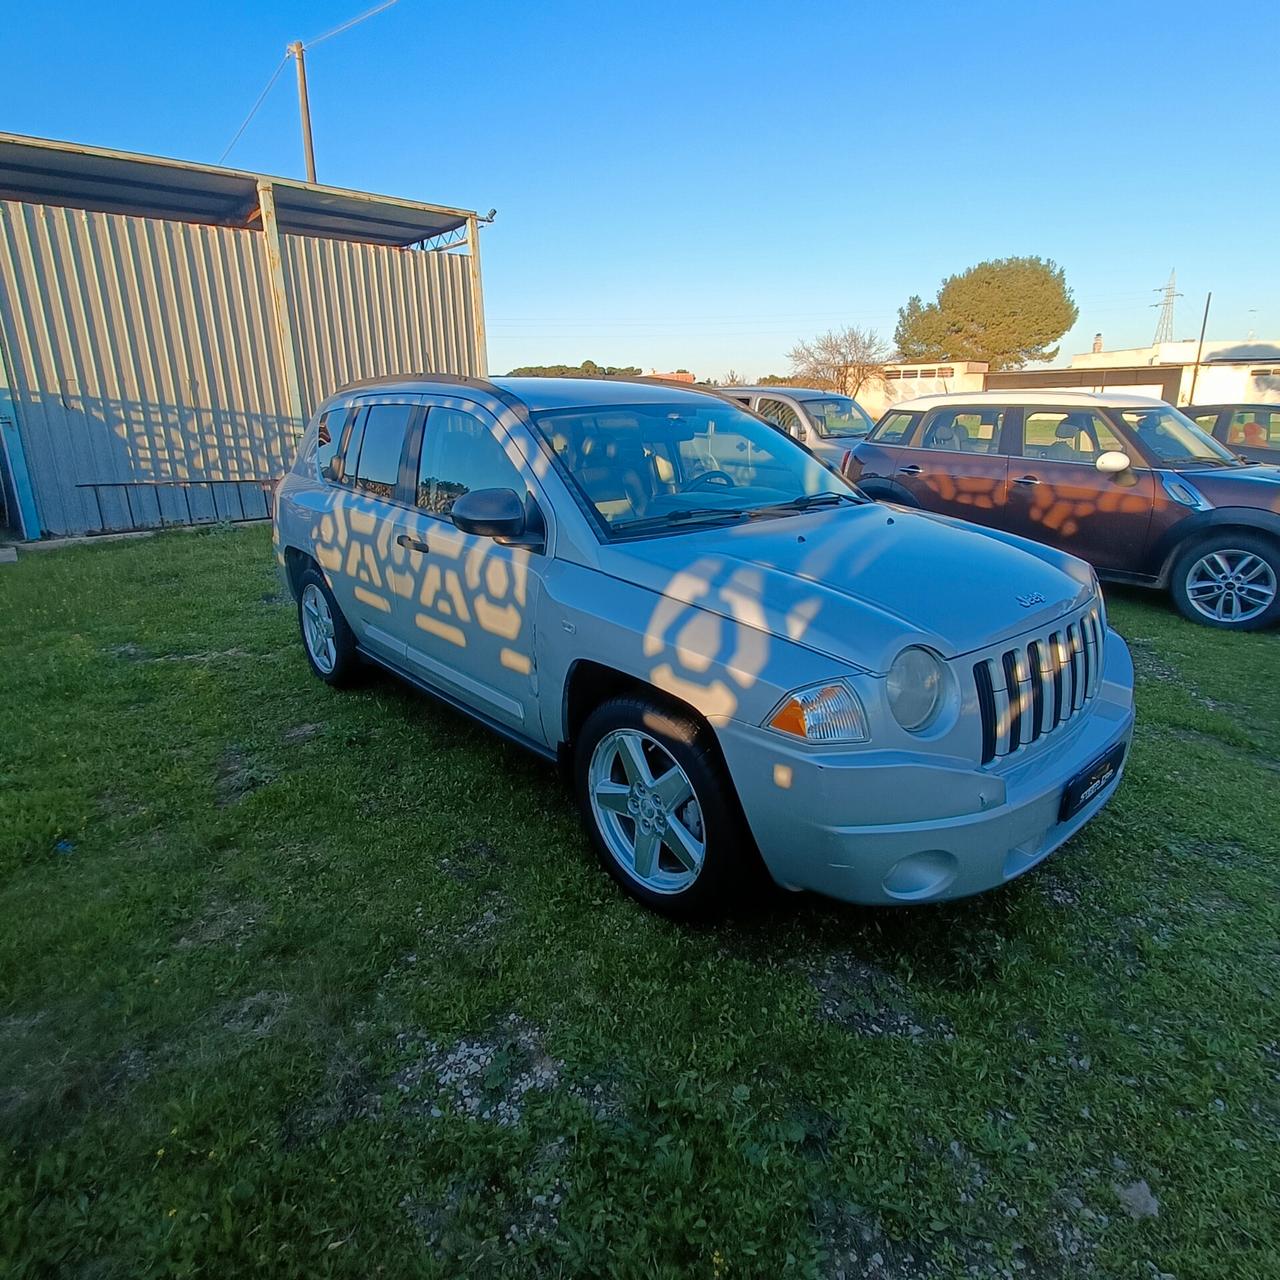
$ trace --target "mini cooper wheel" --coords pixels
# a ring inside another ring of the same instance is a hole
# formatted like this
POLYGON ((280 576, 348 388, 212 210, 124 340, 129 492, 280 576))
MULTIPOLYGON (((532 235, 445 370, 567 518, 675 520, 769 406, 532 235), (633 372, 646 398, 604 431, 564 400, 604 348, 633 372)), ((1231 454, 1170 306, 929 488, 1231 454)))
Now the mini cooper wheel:
POLYGON ((350 683, 358 668, 359 662, 354 636, 323 577, 317 569, 313 567, 305 570, 298 579, 298 615, 304 650, 313 672, 327 683, 336 687, 350 683))
POLYGON ((1197 544, 1180 555, 1172 571, 1171 592, 1180 612, 1192 621, 1225 629, 1254 630, 1268 627, 1280 619, 1280 546, 1265 538, 1242 532, 1223 534, 1197 544))
POLYGON ((722 913, 736 889, 746 881, 754 849, 734 792, 706 728, 691 718, 645 699, 625 697, 609 701, 594 711, 582 728, 575 750, 575 783, 582 816, 603 867, 628 893, 653 910, 678 918, 705 918, 722 913))

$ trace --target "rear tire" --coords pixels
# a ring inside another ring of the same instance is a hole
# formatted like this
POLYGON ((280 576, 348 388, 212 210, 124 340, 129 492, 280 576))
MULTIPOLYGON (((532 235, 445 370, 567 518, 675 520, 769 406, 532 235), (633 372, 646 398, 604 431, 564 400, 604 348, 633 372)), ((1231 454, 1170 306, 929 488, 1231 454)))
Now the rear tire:
POLYGON ((317 567, 310 565, 298 576, 298 618, 304 652, 314 674, 332 687, 350 686, 359 670, 360 664, 355 638, 327 583, 317 567))
POLYGON ((757 856, 734 790, 707 726, 694 718, 643 696, 622 696, 604 703, 587 718, 574 747, 574 784, 582 818, 602 866, 628 894, 652 910, 676 919, 709 919, 721 916, 752 880, 757 856))
POLYGON ((1171 596, 1183 616, 1199 624, 1237 631, 1261 630, 1280 622, 1280 543, 1252 533, 1224 531, 1199 541, 1179 554, 1173 566, 1170 581, 1171 596))

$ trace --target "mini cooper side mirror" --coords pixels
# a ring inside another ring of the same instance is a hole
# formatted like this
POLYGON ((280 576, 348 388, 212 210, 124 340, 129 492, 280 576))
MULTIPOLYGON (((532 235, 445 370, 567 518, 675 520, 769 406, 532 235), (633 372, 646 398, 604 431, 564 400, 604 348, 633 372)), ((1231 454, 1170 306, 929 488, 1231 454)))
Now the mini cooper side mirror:
POLYGON ((471 491, 457 498, 450 511, 453 523, 460 531, 474 535, 493 538, 501 543, 519 546, 540 552, 545 546, 545 522, 541 512, 531 495, 524 499, 513 490, 505 488, 491 488, 471 491))
POLYGON ((1111 450, 1100 453, 1095 462, 1095 467, 1100 473, 1115 474, 1129 469, 1132 465, 1130 457, 1126 453, 1119 451, 1111 450))

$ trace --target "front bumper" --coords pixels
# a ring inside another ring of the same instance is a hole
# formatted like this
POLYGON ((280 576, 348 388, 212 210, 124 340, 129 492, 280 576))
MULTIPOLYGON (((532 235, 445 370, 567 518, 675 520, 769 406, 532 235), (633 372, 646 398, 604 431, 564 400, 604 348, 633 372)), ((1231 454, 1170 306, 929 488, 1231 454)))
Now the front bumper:
POLYGON ((856 903, 885 904, 950 900, 994 888, 1035 866, 1085 825, 1106 804, 1118 785, 1124 769, 1080 811, 1060 823, 1059 812, 1064 788, 1079 773, 1120 742, 1127 747, 1133 732, 1133 666, 1126 644, 1114 632, 1107 633, 1102 686, 1080 714, 1040 742, 985 769, 928 756, 927 752, 819 751, 787 743, 773 733, 731 719, 717 725, 717 733, 753 835, 772 876, 785 887, 811 890, 856 903))

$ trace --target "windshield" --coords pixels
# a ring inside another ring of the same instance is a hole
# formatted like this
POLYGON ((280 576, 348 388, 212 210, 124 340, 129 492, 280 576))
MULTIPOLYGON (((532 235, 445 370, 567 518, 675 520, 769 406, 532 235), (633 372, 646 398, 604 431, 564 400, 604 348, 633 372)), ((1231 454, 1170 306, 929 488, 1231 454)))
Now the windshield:
POLYGON ((1155 408, 1121 411, 1122 419, 1138 440, 1159 464, 1173 468, 1192 469, 1197 466, 1238 465, 1239 460, 1234 454, 1205 433, 1183 414, 1169 406, 1155 408))
POLYGON ((824 437, 865 436, 875 424, 854 399, 844 396, 833 396, 827 398, 801 401, 803 408, 810 418, 819 434, 824 437))
POLYGON ((549 444, 579 492, 611 533, 790 514, 810 506, 863 501, 840 476, 775 428, 734 406, 708 398, 707 402, 601 406, 545 411, 531 415, 535 427, 549 444))

